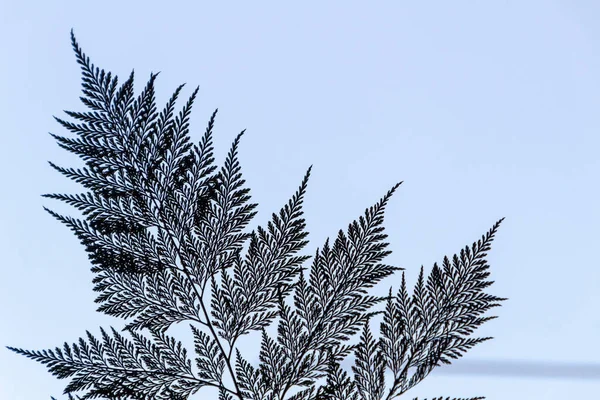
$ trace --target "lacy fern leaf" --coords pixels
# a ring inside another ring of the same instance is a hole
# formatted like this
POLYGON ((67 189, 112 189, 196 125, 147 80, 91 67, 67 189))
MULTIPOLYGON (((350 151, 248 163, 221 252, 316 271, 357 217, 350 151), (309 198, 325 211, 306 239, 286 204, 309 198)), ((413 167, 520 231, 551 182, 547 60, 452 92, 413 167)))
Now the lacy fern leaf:
POLYGON ((59 173, 81 184, 88 192, 77 194, 48 194, 44 197, 66 203, 81 211, 82 219, 47 211, 74 232, 89 253, 99 312, 126 320, 124 331, 100 329, 100 338, 87 332, 85 338, 54 350, 33 351, 12 347, 8 349, 44 364, 55 377, 70 380, 64 391, 69 399, 187 399, 207 386, 216 389, 219 400, 390 400, 402 395, 440 365, 460 357, 475 345, 490 339, 470 337, 479 326, 495 317, 483 315, 505 299, 484 292, 491 284, 486 257, 501 220, 479 241, 433 267, 427 278, 422 267, 414 289, 410 295, 403 271, 396 295, 390 287, 388 296, 374 296, 369 289, 403 269, 383 263, 389 252, 383 225, 385 208, 400 182, 331 241, 327 239, 312 257, 300 254, 308 243, 303 204, 312 168, 308 169, 297 190, 265 226, 244 232, 256 213, 237 158, 243 131, 234 140, 222 166, 216 166, 212 138, 217 110, 212 114, 200 142, 193 144, 189 134, 189 119, 199 89, 195 89, 178 113, 175 107, 184 87, 180 85, 160 112, 156 105, 155 85, 158 74, 152 74, 139 96, 134 95, 134 73, 120 86, 117 77, 93 65, 81 49, 72 32, 72 45, 83 76, 82 101, 89 111, 65 113, 76 122, 55 118, 74 138, 51 134, 59 146, 83 159, 84 167, 68 168, 49 163, 59 173), (237 344, 243 335, 255 335, 260 342, 258 366, 245 359, 237 344), (188 323, 193 337, 193 355, 189 355, 183 343, 166 334, 171 327, 183 322, 188 323), (353 354, 356 361, 350 372, 343 368, 344 359, 353 354), (368 324, 375 318, 381 318, 378 335, 368 324), (275 337, 267 329, 276 324, 275 337), (386 373, 391 373, 392 381, 386 383, 386 373))

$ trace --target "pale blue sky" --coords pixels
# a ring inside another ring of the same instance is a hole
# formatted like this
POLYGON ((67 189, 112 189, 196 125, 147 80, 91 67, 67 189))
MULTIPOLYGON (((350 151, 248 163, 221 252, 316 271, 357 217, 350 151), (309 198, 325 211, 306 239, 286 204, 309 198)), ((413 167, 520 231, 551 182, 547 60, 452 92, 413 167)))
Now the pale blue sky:
MULTIPOLYGON (((52 348, 103 326, 122 326, 121 321, 96 313, 87 256, 73 234, 43 211, 42 205, 75 215, 73 209, 39 197, 48 192, 79 192, 80 188, 47 166, 47 159, 65 166, 77 165, 78 159, 58 147, 46 132, 65 133, 52 118, 66 110, 81 110, 79 71, 68 38, 73 27, 81 45, 96 64, 124 78, 135 67, 138 90, 152 71, 162 71, 158 81, 158 104, 163 104, 178 84, 187 81, 186 95, 197 85, 201 85, 192 120, 192 136, 198 140, 213 109, 219 107, 215 140, 218 159, 222 160, 237 132, 248 129, 239 149, 244 172, 260 211, 252 226, 262 223, 294 193, 308 165, 314 164, 304 207, 311 241, 309 253, 359 215, 399 180, 405 181, 391 201, 385 218, 393 253, 387 261, 406 268, 411 286, 422 263, 427 267, 478 239, 498 219, 506 216, 490 255, 494 294, 511 298, 496 313, 500 317, 481 328, 477 334, 496 338, 470 351, 464 360, 523 360, 542 363, 595 363, 600 361, 599 272, 597 250, 600 240, 599 176, 600 36, 600 3, 592 1, 408 1, 236 2, 130 2, 0 1, 0 42, 4 56, 0 66, 0 113, 2 124, 0 167, 3 191, 0 200, 0 253, 3 257, 0 284, 0 344, 33 349, 52 348)), ((600 391, 600 380, 570 380, 436 374, 405 396, 487 396, 489 400, 561 399, 592 396, 600 391)), ((0 348, 0 399, 47 399, 60 394, 67 382, 54 379, 42 365, 0 348)))

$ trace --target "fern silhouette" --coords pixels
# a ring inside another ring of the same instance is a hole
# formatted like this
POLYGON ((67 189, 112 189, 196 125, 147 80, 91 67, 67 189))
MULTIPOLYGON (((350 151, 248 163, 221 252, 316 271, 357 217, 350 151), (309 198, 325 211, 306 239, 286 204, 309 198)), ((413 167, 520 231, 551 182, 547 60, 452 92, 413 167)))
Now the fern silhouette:
POLYGON ((83 73, 83 102, 90 111, 65 113, 78 122, 55 119, 67 130, 76 134, 76 139, 53 135, 61 147, 80 156, 86 165, 80 169, 49 165, 89 190, 79 195, 49 194, 44 196, 68 203, 82 212, 83 220, 46 211, 73 230, 90 255, 99 311, 128 321, 124 330, 102 329, 99 338, 89 332, 76 343, 51 350, 33 351, 7 347, 47 366, 54 377, 71 379, 64 392, 71 399, 187 399, 204 387, 218 388, 218 400, 389 400, 402 395, 426 377, 437 366, 449 363, 477 344, 491 338, 470 338, 476 328, 494 317, 482 315, 505 299, 483 292, 490 284, 486 256, 501 219, 481 239, 433 268, 427 278, 422 267, 413 292, 409 295, 403 271, 399 291, 382 297, 369 294, 369 288, 402 269, 382 263, 389 252, 383 225, 385 207, 401 183, 394 185, 377 203, 314 253, 310 267, 303 266, 310 257, 298 254, 307 244, 302 205, 311 171, 310 167, 294 195, 267 224, 248 233, 243 232, 256 213, 241 172, 237 154, 243 132, 236 137, 221 168, 214 165, 212 133, 217 111, 213 113, 201 141, 194 145, 189 138, 189 119, 197 88, 178 114, 174 108, 183 86, 178 87, 161 112, 157 110, 154 86, 157 74, 153 74, 139 96, 134 97, 134 73, 119 87, 117 77, 94 66, 82 51, 71 30, 72 45, 83 73), (235 346, 242 335, 260 334, 259 366, 252 365, 235 346), (171 325, 188 322, 194 339, 193 355, 176 339, 166 334, 171 325), (343 369, 340 363, 352 353, 356 360, 351 372, 343 369), (372 332, 368 322, 381 315, 379 338, 372 332), (276 337, 271 336, 266 329, 276 322, 276 337), (391 372, 393 380, 386 385, 385 373, 391 372))

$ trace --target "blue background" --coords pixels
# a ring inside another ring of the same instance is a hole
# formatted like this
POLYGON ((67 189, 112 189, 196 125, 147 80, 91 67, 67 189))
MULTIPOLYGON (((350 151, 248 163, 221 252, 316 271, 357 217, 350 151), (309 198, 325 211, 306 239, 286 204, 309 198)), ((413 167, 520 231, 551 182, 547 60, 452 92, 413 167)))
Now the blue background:
MULTIPOLYGON (((247 128, 240 147, 241 165, 259 212, 251 227, 262 224, 292 196, 309 165, 314 165, 304 206, 310 235, 308 254, 360 215, 397 181, 404 181, 387 208, 386 225, 393 253, 386 261, 405 268, 409 285, 413 285, 421 263, 429 270, 434 263, 478 239, 498 219, 505 216, 490 255, 494 294, 511 299, 494 312, 501 317, 484 325, 476 334, 496 338, 473 349, 456 366, 456 371, 478 360, 493 368, 495 360, 527 361, 550 365, 559 362, 581 364, 599 361, 600 306, 598 257, 599 233, 599 89, 600 3, 592 1, 447 1, 167 2, 4 1, 0 3, 0 44, 4 55, 0 64, 0 185, 0 344, 40 350, 75 341, 88 329, 97 334, 100 326, 122 326, 122 321, 96 313, 87 256, 74 235, 42 210, 42 205, 76 216, 72 208, 40 197, 44 193, 78 193, 82 188, 48 167, 47 159, 64 166, 81 165, 76 157, 59 148, 47 132, 65 134, 51 116, 64 116, 62 110, 80 110, 80 73, 68 39, 71 27, 92 61, 125 79, 135 67, 138 91, 152 72, 163 71, 158 79, 158 103, 161 108, 177 85, 187 81, 186 96, 199 84, 201 89, 192 116, 192 137, 198 141, 213 110, 219 106, 215 135, 217 160, 222 162, 236 133, 247 128)), ((489 400, 562 399, 592 396, 600 390, 600 381, 506 376, 446 375, 442 371, 433 374, 405 396, 486 396, 489 400)), ((60 394, 67 382, 50 377, 44 366, 0 348, 0 399, 46 399, 60 394)), ((244 354, 254 354, 253 337, 241 343, 244 354)), ((381 294, 400 283, 397 277, 378 287, 381 294)), ((188 336, 185 325, 170 331, 188 336)))

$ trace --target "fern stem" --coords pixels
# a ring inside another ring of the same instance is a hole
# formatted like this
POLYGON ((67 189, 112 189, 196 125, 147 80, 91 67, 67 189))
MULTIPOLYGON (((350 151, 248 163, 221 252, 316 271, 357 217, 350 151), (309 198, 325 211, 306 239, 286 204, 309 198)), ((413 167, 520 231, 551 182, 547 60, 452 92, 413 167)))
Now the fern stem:
MULTIPOLYGON (((170 225, 162 207, 159 204, 156 197, 152 195, 151 190, 149 197, 158 211, 160 227, 165 231, 173 246, 182 265, 181 271, 183 272, 190 283, 197 297, 205 317, 206 321, 202 321, 198 319, 202 324, 208 327, 221 352, 226 359, 227 367, 232 379, 235 388, 235 392, 222 385, 225 390, 235 395, 241 400, 243 400, 230 360, 225 351, 213 327, 211 322, 203 300, 203 296, 199 292, 197 287, 189 272, 182 263, 183 258, 180 249, 174 237, 174 230, 170 229, 170 225)), ((141 169, 133 156, 132 158, 134 167, 140 172, 142 179, 148 183, 148 179, 146 171, 142 168, 141 169)))
MULTIPOLYGON (((233 345, 228 356, 225 351, 220 340, 219 339, 217 334, 213 327, 209 316, 203 301, 195 286, 196 293, 200 296, 201 301, 200 303, 207 322, 207 325, 212 335, 225 359, 228 370, 232 378, 233 384, 234 384, 237 397, 241 400, 244 400, 240 390, 237 382, 236 377, 231 364, 231 350, 233 349, 233 345)), ((186 273, 190 279, 188 271, 186 273)))
MULTIPOLYGON (((209 329, 222 354, 226 359, 226 364, 235 388, 235 392, 228 389, 226 390, 234 394, 241 400, 243 400, 243 398, 240 390, 231 364, 230 357, 228 357, 216 332, 213 327, 205 305, 203 300, 203 296, 199 292, 197 287, 189 272, 182 263, 182 271, 190 283, 197 297, 205 318, 205 324, 209 329)), ((182 259, 179 248, 176 244, 171 230, 166 227, 163 227, 177 252, 180 262, 182 259)), ((158 208, 161 219, 161 224, 167 225, 164 219, 162 208, 158 208)))

